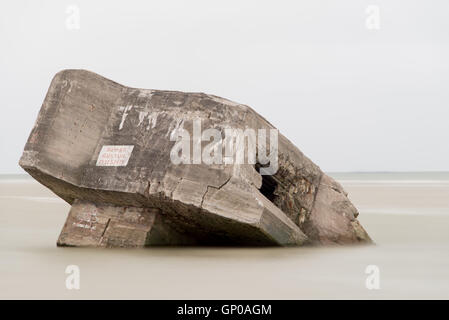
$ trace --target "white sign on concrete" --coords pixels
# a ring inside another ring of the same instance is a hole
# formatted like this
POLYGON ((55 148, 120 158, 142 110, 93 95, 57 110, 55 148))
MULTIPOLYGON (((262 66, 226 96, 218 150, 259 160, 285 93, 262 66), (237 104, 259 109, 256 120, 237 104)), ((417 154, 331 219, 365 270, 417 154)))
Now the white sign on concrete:
POLYGON ((101 150, 96 163, 96 166, 126 166, 133 150, 134 145, 104 145, 101 150))

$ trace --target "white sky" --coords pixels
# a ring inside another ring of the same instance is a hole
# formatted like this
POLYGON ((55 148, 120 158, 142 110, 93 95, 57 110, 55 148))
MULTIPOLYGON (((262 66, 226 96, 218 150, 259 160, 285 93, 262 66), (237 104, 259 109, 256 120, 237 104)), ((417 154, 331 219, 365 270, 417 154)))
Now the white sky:
POLYGON ((119 1, 16 1, 0 2, 0 99, 1 103, 0 144, 0 173, 16 173, 23 172, 17 164, 53 75, 61 69, 76 68, 88 69, 127 86, 158 89, 207 92, 249 105, 266 118, 325 171, 408 171, 449 170, 449 1, 347 0, 257 1, 119 1), (377 5, 380 10, 380 30, 370 30, 366 27, 367 5, 377 5), (70 30, 66 27, 67 7, 73 4, 80 9, 80 30, 70 30))

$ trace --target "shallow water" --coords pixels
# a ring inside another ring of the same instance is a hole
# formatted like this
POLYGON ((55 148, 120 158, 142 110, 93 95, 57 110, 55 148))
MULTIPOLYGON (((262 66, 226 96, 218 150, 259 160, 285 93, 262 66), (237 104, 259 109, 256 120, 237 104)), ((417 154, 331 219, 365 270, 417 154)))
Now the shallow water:
POLYGON ((15 176, 2 176, 0 180, 0 299, 19 298, 67 298, 74 299, 97 298, 152 299, 342 299, 350 298, 361 299, 401 298, 449 299, 449 173, 381 173, 377 174, 350 173, 332 175, 343 184, 360 213, 360 220, 377 245, 363 246, 312 248, 179 248, 111 249, 56 248, 56 241, 70 207, 32 179, 15 176), (77 265, 80 269, 80 290, 68 290, 65 285, 66 277, 65 270, 68 265, 77 265), (379 269, 380 289, 367 290, 365 269, 369 265, 376 265, 379 269))

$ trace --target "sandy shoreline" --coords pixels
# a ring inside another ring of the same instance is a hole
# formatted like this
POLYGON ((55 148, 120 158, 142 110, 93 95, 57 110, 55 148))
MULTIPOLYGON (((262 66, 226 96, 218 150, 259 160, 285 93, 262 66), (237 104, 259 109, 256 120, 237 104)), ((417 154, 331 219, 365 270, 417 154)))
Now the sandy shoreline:
POLYGON ((33 180, 4 177, 0 181, 0 299, 19 298, 54 298, 197 299, 342 299, 352 298, 361 299, 409 298, 436 299, 449 298, 449 180, 446 176, 401 178, 380 176, 368 178, 355 174, 338 177, 361 213, 360 220, 377 244, 373 246, 322 248, 157 248, 133 250, 65 248, 57 248, 55 244, 70 207, 33 180), (65 267, 70 264, 80 265, 81 273, 81 290, 67 290, 65 286, 65 267), (365 285, 365 267, 374 264, 380 268, 380 290, 368 290, 365 285))

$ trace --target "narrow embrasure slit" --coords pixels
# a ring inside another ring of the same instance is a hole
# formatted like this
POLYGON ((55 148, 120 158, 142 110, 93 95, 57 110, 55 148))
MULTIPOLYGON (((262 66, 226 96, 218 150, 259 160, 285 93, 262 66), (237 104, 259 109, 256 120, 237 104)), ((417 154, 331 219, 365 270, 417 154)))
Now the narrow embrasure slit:
MULTIPOLYGON (((274 177, 270 175, 262 175, 262 184, 260 188, 260 191, 269 201, 274 202, 276 195, 275 196, 275 191, 277 187, 278 184, 274 177)), ((260 173, 260 168, 262 167, 258 162, 255 166, 256 170, 260 173)))

